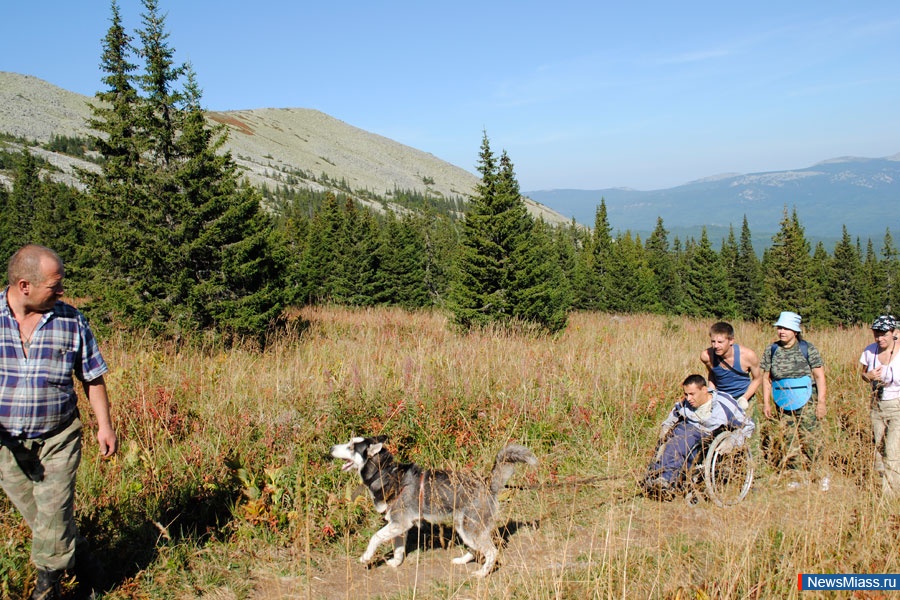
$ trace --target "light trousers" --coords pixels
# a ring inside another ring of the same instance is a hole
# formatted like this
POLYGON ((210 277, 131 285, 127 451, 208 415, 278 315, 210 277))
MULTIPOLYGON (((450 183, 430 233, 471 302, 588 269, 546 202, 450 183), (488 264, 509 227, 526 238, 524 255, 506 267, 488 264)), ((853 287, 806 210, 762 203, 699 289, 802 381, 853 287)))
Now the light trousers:
POLYGON ((900 399, 877 401, 871 411, 871 419, 876 450, 876 467, 881 466, 883 491, 887 494, 900 494, 900 399))

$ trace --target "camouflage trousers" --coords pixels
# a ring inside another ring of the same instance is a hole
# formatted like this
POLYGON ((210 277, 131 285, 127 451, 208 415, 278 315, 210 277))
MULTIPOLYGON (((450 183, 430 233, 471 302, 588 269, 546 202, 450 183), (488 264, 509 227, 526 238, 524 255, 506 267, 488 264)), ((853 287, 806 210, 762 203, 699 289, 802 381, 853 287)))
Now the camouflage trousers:
POLYGON ((824 432, 818 427, 818 420, 815 414, 817 398, 813 397, 805 406, 793 411, 786 411, 776 407, 774 417, 771 421, 767 422, 763 432, 763 448, 768 460, 781 468, 796 469, 804 467, 808 469, 816 476, 822 475, 821 452, 824 432))
POLYGON ((77 470, 81 459, 81 420, 76 417, 66 428, 46 439, 20 440, 3 440, 0 449, 0 484, 10 500, 20 512, 32 532, 31 560, 37 568, 50 571, 68 569, 73 567, 77 532, 74 516, 74 496, 77 470))

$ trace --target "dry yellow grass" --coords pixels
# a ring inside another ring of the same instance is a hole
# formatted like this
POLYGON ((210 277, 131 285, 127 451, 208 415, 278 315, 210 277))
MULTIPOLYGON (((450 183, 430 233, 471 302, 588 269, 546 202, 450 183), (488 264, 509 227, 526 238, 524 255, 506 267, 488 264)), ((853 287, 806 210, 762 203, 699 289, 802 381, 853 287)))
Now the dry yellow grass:
MULTIPOLYGON (((496 332, 454 333, 441 313, 387 309, 353 310, 326 307, 304 309, 305 330, 273 341, 265 351, 207 349, 201 352, 158 347, 148 340, 106 339, 114 415, 123 437, 123 451, 113 462, 99 462, 89 442, 79 481, 79 511, 83 527, 97 545, 116 554, 108 598, 182 597, 403 598, 751 598, 796 597, 799 572, 898 572, 896 505, 881 499, 872 471, 865 387, 856 374, 856 360, 871 336, 865 328, 805 332, 826 358, 829 387, 829 417, 822 431, 835 483, 828 495, 811 486, 791 495, 775 471, 759 463, 757 481, 747 500, 735 508, 653 502, 635 495, 652 450, 657 424, 680 393, 680 381, 691 372, 703 372, 698 353, 706 346, 709 321, 642 315, 573 314, 568 328, 558 337, 525 337, 496 332), (355 561, 379 521, 368 500, 357 498, 357 481, 322 457, 329 446, 354 434, 383 434, 402 460, 486 472, 496 451, 510 439, 530 445, 542 460, 538 469, 519 471, 503 509, 513 528, 501 557, 502 567, 485 581, 471 581, 465 568, 448 565, 459 548, 414 551, 398 571, 383 565, 366 572, 355 561)), ((12 509, 0 503, 0 532, 10 533, 10 558, 0 562, 0 581, 13 593, 24 588, 29 573, 22 543, 27 538, 12 509)), ((771 324, 736 323, 738 341, 761 352, 775 336, 771 324)))

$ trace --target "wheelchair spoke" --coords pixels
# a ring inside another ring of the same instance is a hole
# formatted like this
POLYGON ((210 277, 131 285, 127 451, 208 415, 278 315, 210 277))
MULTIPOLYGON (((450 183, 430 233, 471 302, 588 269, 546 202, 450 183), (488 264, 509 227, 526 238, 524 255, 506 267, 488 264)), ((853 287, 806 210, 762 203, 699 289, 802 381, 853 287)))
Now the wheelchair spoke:
POLYGON ((753 473, 752 455, 747 444, 728 453, 720 453, 717 449, 722 440, 728 437, 727 433, 719 436, 711 445, 704 464, 704 475, 707 492, 711 500, 719 506, 728 506, 736 504, 742 500, 748 492, 752 483, 753 473))

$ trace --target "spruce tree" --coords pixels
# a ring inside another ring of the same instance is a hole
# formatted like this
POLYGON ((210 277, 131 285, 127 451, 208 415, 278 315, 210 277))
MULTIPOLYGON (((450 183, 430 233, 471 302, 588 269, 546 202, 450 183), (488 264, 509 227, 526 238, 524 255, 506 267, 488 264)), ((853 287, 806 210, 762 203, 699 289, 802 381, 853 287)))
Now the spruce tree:
POLYGON ((161 168, 165 168, 179 157, 180 153, 176 147, 183 114, 178 108, 185 98, 176 86, 186 71, 186 66, 175 63, 175 51, 168 43, 169 35, 165 28, 165 15, 160 14, 157 0, 142 0, 143 7, 142 20, 143 27, 138 31, 141 42, 139 53, 144 62, 144 71, 136 78, 140 88, 144 93, 139 112, 140 121, 152 161, 161 168))
POLYGON ((498 165, 485 132, 482 142, 477 169, 481 177, 470 200, 463 224, 462 237, 455 263, 455 271, 450 290, 451 309, 456 323, 464 328, 486 325, 493 322, 509 320, 509 309, 506 295, 507 287, 505 266, 512 248, 511 237, 519 232, 514 226, 516 214, 508 214, 510 207, 500 202, 507 198, 498 198, 498 165))
POLYGON ((178 273, 192 320, 187 326, 205 329, 215 328, 232 335, 261 337, 278 318, 285 305, 295 299, 285 284, 288 261, 284 239, 261 204, 259 192, 241 179, 238 168, 230 154, 221 151, 226 140, 224 127, 210 128, 200 103, 201 94, 192 69, 187 65, 183 97, 185 103, 179 115, 180 128, 175 139, 174 151, 179 158, 172 173, 176 191, 169 206, 180 209, 175 214, 175 223, 168 226, 173 238, 179 242, 173 273, 178 273))
POLYGON ((606 259, 607 295, 607 311, 626 313, 649 312, 658 312, 660 308, 659 294, 654 275, 639 237, 632 238, 631 232, 627 231, 618 236, 606 259))
POLYGON ((442 307, 446 306, 451 283, 454 259, 456 255, 459 240, 458 232, 451 219, 427 211, 423 216, 425 224, 423 229, 424 235, 424 283, 433 305, 442 307))
POLYGON ((744 215, 741 231, 736 264, 730 278, 740 316, 745 319, 752 320, 759 318, 760 300, 762 289, 762 275, 760 261, 753 247, 751 233, 746 215, 744 215))
POLYGON ((701 239, 698 245, 689 252, 683 279, 684 295, 680 311, 688 316, 703 317, 730 318, 735 316, 737 308, 732 291, 729 285, 727 274, 709 240, 705 227, 701 231, 701 239))
POLYGON ((570 292, 572 292, 572 283, 575 272, 577 249, 580 240, 579 229, 573 218, 572 221, 566 225, 561 225, 551 229, 551 234, 553 238, 554 244, 559 261, 559 265, 563 275, 569 283, 570 292))
POLYGON ((242 180, 229 153, 220 152, 225 140, 225 129, 209 127, 200 104, 201 94, 191 67, 174 63, 174 50, 168 46, 164 19, 155 0, 144 0, 143 28, 138 32, 142 45, 136 52, 145 61, 142 75, 130 62, 131 38, 124 33, 116 2, 112 6, 112 23, 104 40, 101 66, 108 89, 97 94, 99 100, 91 120, 97 145, 105 159, 100 174, 81 173, 94 199, 90 243, 93 250, 90 312, 111 322, 174 337, 196 330, 216 331, 228 339, 247 337, 262 341, 270 324, 276 321, 289 298, 284 281, 286 258, 283 242, 260 204, 260 195, 242 180))
POLYGON ((528 325, 535 325, 546 332, 555 333, 566 327, 571 299, 569 283, 560 264, 560 257, 549 227, 540 219, 535 223, 526 240, 515 248, 511 256, 511 261, 514 265, 511 278, 510 295, 511 310, 513 318, 528 325))
POLYGON ((377 251, 379 244, 379 230, 371 212, 360 208, 353 199, 347 198, 343 207, 343 228, 336 249, 336 262, 332 267, 335 274, 332 291, 332 298, 339 303, 354 306, 368 306, 375 303, 376 288, 380 257, 377 251))
POLYGON ((734 292, 738 277, 737 273, 740 269, 738 260, 739 250, 733 226, 729 226, 728 234, 723 240, 718 254, 720 263, 727 277, 728 285, 734 292))
POLYGON ((819 241, 814 249, 810 263, 809 279, 810 301, 803 314, 803 319, 808 322, 820 324, 833 324, 837 322, 837 318, 832 311, 826 295, 830 287, 833 275, 831 270, 832 260, 829 256, 822 241, 819 241))
POLYGON ((81 177, 92 187, 126 185, 139 173, 137 169, 141 160, 142 147, 136 131, 137 127, 138 94, 132 82, 137 66, 131 62, 132 38, 123 28, 118 3, 113 0, 111 7, 111 24, 103 41, 100 68, 104 74, 101 80, 107 88, 94 95, 98 101, 90 104, 92 116, 87 123, 96 134, 91 135, 90 140, 104 158, 103 173, 81 172, 81 177))
POLYGON ((464 222, 450 292, 450 305, 454 322, 464 328, 498 324, 505 327, 521 320, 549 330, 557 330, 566 324, 560 314, 568 310, 568 294, 547 293, 546 282, 565 283, 557 279, 556 271, 560 271, 558 257, 552 255, 550 240, 535 231, 535 224, 527 211, 508 155, 504 151, 498 162, 484 134, 477 167, 481 178, 470 201, 464 222), (544 271, 547 264, 551 265, 549 273, 544 271))
MULTIPOLYGON (((831 260, 826 262, 829 277, 825 288, 825 297, 830 315, 837 324, 848 326, 859 323, 864 303, 863 293, 864 289, 862 278, 862 265, 857 247, 853 243, 846 226, 843 226, 841 239, 834 248, 831 260)), ((814 267, 821 260, 814 255, 814 267)))
POLYGON ((36 210, 42 191, 40 172, 37 161, 27 148, 23 148, 18 158, 11 191, 7 196, 0 215, 0 254, 6 261, 20 247, 28 243, 34 243, 33 228, 36 217, 49 220, 49 215, 36 215, 36 210))
POLYGON ((882 243, 880 269, 881 277, 877 290, 877 306, 879 315, 883 312, 890 313, 900 311, 900 253, 894 244, 890 229, 887 229, 882 243))
POLYGON ((579 232, 576 237, 576 250, 571 279, 571 283, 573 295, 573 307, 582 310, 595 310, 598 292, 594 280, 594 257, 592 232, 579 232))
POLYGON ((386 222, 379 232, 379 245, 376 251, 378 266, 376 277, 376 290, 374 301, 379 304, 397 305, 409 309, 421 308, 430 304, 429 290, 426 284, 426 257, 424 219, 408 216, 398 219, 393 213, 389 213, 386 222))
POLYGON ((336 196, 329 192, 323 205, 313 216, 307 229, 307 239, 305 244, 298 278, 293 283, 299 287, 301 303, 315 303, 333 300, 335 280, 342 275, 337 272, 339 264, 338 253, 344 231, 344 217, 336 196))
POLYGON ((9 249, 12 245, 11 241, 14 235, 9 227, 8 219, 11 215, 11 211, 9 207, 9 193, 5 185, 0 185, 0 252, 2 252, 4 257, 11 256, 9 249))
POLYGON ((610 310, 610 287, 612 283, 609 272, 609 264, 613 259, 613 241, 612 230, 608 220, 608 214, 605 199, 601 197, 601 202, 596 211, 592 243, 592 271, 589 275, 589 287, 594 296, 592 303, 592 309, 603 311, 610 310))
POLYGON ((861 265, 861 271, 858 275, 861 287, 860 312, 856 322, 869 323, 877 316, 885 312, 882 292, 884 288, 885 274, 885 265, 879 262, 872 240, 870 238, 867 243, 866 255, 861 265))
POLYGON ((84 195, 75 188, 60 182, 55 182, 48 176, 41 177, 41 170, 36 157, 25 147, 17 157, 11 192, 0 184, 0 255, 8 258, 24 244, 35 243, 53 248, 66 262, 67 282, 77 282, 80 278, 80 266, 78 260, 84 243, 83 236, 85 216, 84 209, 86 202, 84 195))
POLYGON ((682 301, 682 292, 681 277, 676 267, 675 258, 670 250, 668 238, 669 233, 665 228, 662 217, 658 217, 655 229, 647 239, 645 246, 648 265, 653 272, 659 296, 659 309, 665 314, 675 314, 682 301))
POLYGON ((763 269, 763 299, 760 316, 766 320, 774 320, 781 311, 794 311, 806 317, 817 306, 821 291, 812 278, 810 248, 795 209, 790 215, 785 208, 779 231, 773 237, 773 243, 764 256, 763 269))

